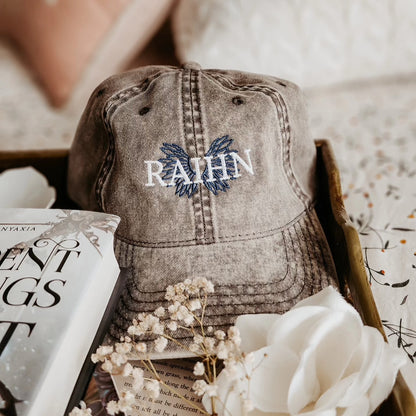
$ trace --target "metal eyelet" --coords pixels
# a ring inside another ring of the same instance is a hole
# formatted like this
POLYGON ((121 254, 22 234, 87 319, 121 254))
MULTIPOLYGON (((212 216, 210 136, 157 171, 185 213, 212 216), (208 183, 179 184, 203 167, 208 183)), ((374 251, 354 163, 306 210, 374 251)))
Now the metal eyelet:
POLYGON ((239 96, 237 96, 233 98, 232 101, 233 104, 238 105, 244 104, 245 101, 239 96))
POLYGON ((143 108, 139 110, 139 115, 143 116, 143 115, 147 114, 150 110, 150 108, 148 107, 143 107, 143 108))

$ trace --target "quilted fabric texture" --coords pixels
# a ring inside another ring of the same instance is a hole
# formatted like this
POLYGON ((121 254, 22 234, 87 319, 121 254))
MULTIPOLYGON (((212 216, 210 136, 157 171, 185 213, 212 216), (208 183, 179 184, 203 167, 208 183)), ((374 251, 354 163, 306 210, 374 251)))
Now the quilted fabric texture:
POLYGON ((196 61, 206 68, 231 68, 269 74, 294 81, 304 87, 323 85, 345 81, 416 71, 416 34, 416 2, 409 0, 274 0, 234 0, 230 1, 214 0, 182 0, 174 15, 173 24, 177 55, 181 61, 196 61))

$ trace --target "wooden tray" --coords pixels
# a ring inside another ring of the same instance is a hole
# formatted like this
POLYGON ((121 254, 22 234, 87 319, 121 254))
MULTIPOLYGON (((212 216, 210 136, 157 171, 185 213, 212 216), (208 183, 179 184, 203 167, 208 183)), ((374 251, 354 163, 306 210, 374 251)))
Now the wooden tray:
MULTIPOLYGON (((365 324, 375 327, 386 337, 368 281, 364 265, 361 246, 357 232, 350 221, 343 202, 339 172, 330 143, 326 140, 316 140, 316 147, 317 151, 318 183, 319 195, 316 209, 329 243, 337 270, 341 290, 344 296, 350 300, 359 312, 365 324)), ((68 150, 50 150, 48 151, 13 152, 0 152, 0 172, 8 168, 26 166, 31 165, 44 174, 57 191, 57 200, 54 207, 63 208, 74 208, 75 204, 69 200, 66 191, 66 179, 68 150)), ((393 390, 388 398, 374 414, 381 416, 416 416, 416 402, 401 374, 399 373, 393 390)), ((107 414, 103 407, 107 400, 114 399, 115 394, 110 377, 97 371, 96 379, 92 379, 85 396, 86 403, 92 404, 94 416, 103 416, 107 414)))

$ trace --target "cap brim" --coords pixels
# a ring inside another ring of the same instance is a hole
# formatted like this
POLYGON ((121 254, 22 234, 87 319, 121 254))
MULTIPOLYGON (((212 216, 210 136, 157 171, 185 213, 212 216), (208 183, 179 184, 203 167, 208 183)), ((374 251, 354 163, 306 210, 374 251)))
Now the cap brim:
POLYGON ((147 248, 133 245, 121 240, 116 240, 116 254, 122 268, 131 265, 122 271, 127 274, 126 285, 111 326, 110 335, 116 339, 126 334, 126 330, 139 312, 152 312, 158 307, 167 303, 164 299, 166 286, 194 277, 205 277, 213 282, 216 291, 209 298, 204 321, 207 326, 212 326, 216 329, 227 327, 233 324, 238 315, 258 313, 284 313, 301 300, 319 291, 329 285, 337 286, 336 273, 332 257, 321 225, 314 209, 306 212, 284 229, 276 230, 269 236, 249 239, 245 236, 239 241, 180 247, 156 248, 147 248))

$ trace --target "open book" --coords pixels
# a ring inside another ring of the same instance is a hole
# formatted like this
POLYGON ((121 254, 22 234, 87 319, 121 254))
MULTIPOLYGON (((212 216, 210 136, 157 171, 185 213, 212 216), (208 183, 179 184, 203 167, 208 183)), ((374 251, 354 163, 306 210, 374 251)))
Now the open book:
POLYGON ((0 414, 24 416, 60 416, 78 402, 88 381, 88 371, 93 370, 89 359, 90 351, 96 347, 104 333, 110 307, 116 296, 119 271, 113 252, 113 235, 119 221, 118 217, 107 214, 79 211, 14 209, 0 211, 0 414))

